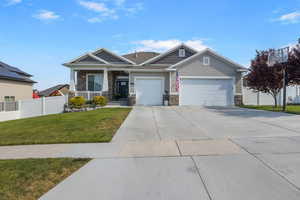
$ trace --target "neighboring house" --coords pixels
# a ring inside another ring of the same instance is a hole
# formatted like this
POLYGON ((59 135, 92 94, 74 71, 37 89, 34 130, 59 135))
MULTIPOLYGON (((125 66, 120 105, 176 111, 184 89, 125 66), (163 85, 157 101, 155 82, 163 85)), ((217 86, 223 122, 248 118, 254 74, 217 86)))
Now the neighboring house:
POLYGON ((33 84, 37 82, 30 79, 33 76, 15 67, 13 67, 9 65, 2 62, 0 62, 0 102, 3 101, 14 101, 28 99, 32 99, 33 84))
POLYGON ((121 56, 103 48, 97 50, 83 55, 63 65, 70 68, 71 72, 70 77, 70 90, 79 96, 84 96, 89 99, 96 95, 102 95, 106 96, 111 100, 119 98, 128 98, 129 105, 163 105, 164 100, 168 100, 169 105, 192 105, 215 106, 229 106, 242 103, 242 72, 247 71, 247 69, 229 59, 222 56, 208 48, 198 52, 184 43, 164 53, 160 54, 152 52, 137 52, 121 56))
POLYGON ((55 86, 54 86, 45 90, 38 92, 39 97, 43 97, 58 96, 64 96, 69 93, 69 85, 67 84, 60 84, 55 86))

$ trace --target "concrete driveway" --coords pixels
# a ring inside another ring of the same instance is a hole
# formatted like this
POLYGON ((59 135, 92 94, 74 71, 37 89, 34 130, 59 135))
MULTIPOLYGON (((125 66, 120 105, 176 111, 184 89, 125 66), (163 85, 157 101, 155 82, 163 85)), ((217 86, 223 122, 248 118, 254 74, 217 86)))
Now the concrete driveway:
POLYGON ((75 145, 60 153, 60 157, 89 157, 96 158, 43 196, 42 200, 70 199, 77 200, 81 199, 94 200, 98 199, 113 200, 180 200, 185 199, 196 200, 264 200, 268 199, 277 200, 287 199, 292 200, 300 200, 300 116, 235 108, 168 107, 135 107, 121 127, 114 138, 112 143, 106 144, 81 144, 75 145))
POLYGON ((113 142, 135 141, 156 140, 189 140, 208 139, 231 138, 258 137, 296 136, 300 136, 300 116, 282 113, 268 112, 238 108, 212 108, 190 107, 135 107, 129 116, 123 124, 113 139, 113 142))

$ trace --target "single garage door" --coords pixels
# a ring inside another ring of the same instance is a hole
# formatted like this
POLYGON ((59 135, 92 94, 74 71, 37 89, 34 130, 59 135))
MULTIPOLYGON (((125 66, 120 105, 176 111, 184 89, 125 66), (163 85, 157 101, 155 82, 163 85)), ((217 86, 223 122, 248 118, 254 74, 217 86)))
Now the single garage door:
POLYGON ((199 79, 189 78, 191 79, 185 78, 187 79, 181 79, 180 90, 180 105, 190 105, 213 106, 228 106, 232 105, 233 85, 232 79, 199 79))
POLYGON ((163 101, 163 79, 161 78, 136 78, 135 84, 136 96, 136 104, 139 105, 162 105, 163 101))

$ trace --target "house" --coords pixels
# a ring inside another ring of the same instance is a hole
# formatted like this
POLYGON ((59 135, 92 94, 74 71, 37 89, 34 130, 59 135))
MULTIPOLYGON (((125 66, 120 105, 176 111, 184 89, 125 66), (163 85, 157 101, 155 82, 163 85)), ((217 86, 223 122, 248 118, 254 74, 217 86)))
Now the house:
POLYGON ((103 48, 87 53, 62 65, 70 68, 70 90, 74 92, 76 96, 83 96, 90 99, 94 96, 99 95, 107 96, 110 100, 114 100, 118 98, 128 99, 128 105, 162 105, 166 99, 170 105, 191 105, 214 106, 229 106, 242 103, 242 72, 247 71, 247 69, 231 60, 222 56, 209 48, 198 51, 184 44, 180 45, 160 54, 153 52, 137 52, 121 56, 103 48))
POLYGON ((32 99, 33 84, 37 82, 30 79, 33 76, 15 67, 13 67, 7 64, 0 61, 0 102, 3 101, 14 101, 28 99, 32 99))
POLYGON ((69 85, 67 84, 60 84, 55 86, 54 86, 39 92, 38 91, 38 96, 41 97, 59 96, 64 96, 69 93, 69 85))

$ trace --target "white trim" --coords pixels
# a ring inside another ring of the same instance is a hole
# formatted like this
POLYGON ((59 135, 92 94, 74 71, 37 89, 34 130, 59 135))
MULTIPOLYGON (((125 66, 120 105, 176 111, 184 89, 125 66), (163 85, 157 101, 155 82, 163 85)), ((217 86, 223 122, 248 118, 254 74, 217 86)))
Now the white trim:
POLYGON ((220 58, 226 62, 230 64, 235 66, 236 68, 240 68, 245 70, 248 69, 243 66, 229 59, 208 48, 207 48, 203 50, 186 59, 183 60, 175 64, 170 66, 169 69, 174 68, 187 62, 203 54, 204 53, 209 52, 214 55, 220 58))
POLYGON ((89 56, 97 60, 106 64, 110 64, 108 62, 94 55, 93 55, 89 52, 86 53, 68 62, 63 64, 64 65, 66 66, 74 64, 73 63, 73 62, 83 59, 89 56))
POLYGON ((172 84, 171 73, 173 72, 169 72, 169 94, 171 94, 172 88, 172 84))
POLYGON ((109 71, 120 71, 137 72, 161 72, 176 71, 176 69, 172 70, 158 69, 136 69, 120 68, 107 68, 101 67, 103 68, 95 67, 73 67, 70 69, 79 70, 103 70, 107 69, 109 71))
POLYGON ((162 86, 163 96, 165 93, 165 77, 163 76, 134 76, 134 90, 132 94, 136 94, 136 88, 135 90, 136 84, 136 80, 139 79, 147 79, 145 80, 150 79, 148 80, 155 79, 153 80, 157 79, 162 80, 162 86))
POLYGON ((105 64, 109 64, 110 63, 96 56, 91 53, 88 54, 88 55, 97 60, 105 63, 105 64))
POLYGON ((96 54, 101 52, 104 51, 105 51, 110 54, 122 60, 130 63, 134 65, 135 65, 137 64, 132 61, 122 56, 118 55, 115 53, 104 48, 100 48, 92 52, 92 54, 96 54))
POLYGON ((145 61, 146 62, 144 62, 139 65, 144 65, 150 63, 159 59, 169 54, 182 47, 189 49, 193 51, 197 54, 198 51, 194 49, 193 48, 188 46, 183 43, 179 45, 178 45, 173 48, 172 48, 164 53, 160 54, 159 55, 154 57, 150 59, 145 61))
POLYGON ((203 65, 205 66, 209 66, 210 64, 210 57, 208 56, 203 56, 203 65), (207 61, 207 62, 206 63, 206 61, 207 61))
POLYGON ((180 79, 232 79, 235 77, 231 76, 179 76, 180 79))
POLYGON ((86 73, 86 78, 85 76, 86 80, 86 91, 89 91, 88 88, 88 76, 91 75, 102 75, 102 85, 102 89, 98 91, 90 91, 91 92, 102 92, 103 90, 103 82, 104 76, 103 78, 104 74, 103 75, 104 71, 103 70, 103 73, 86 73))

